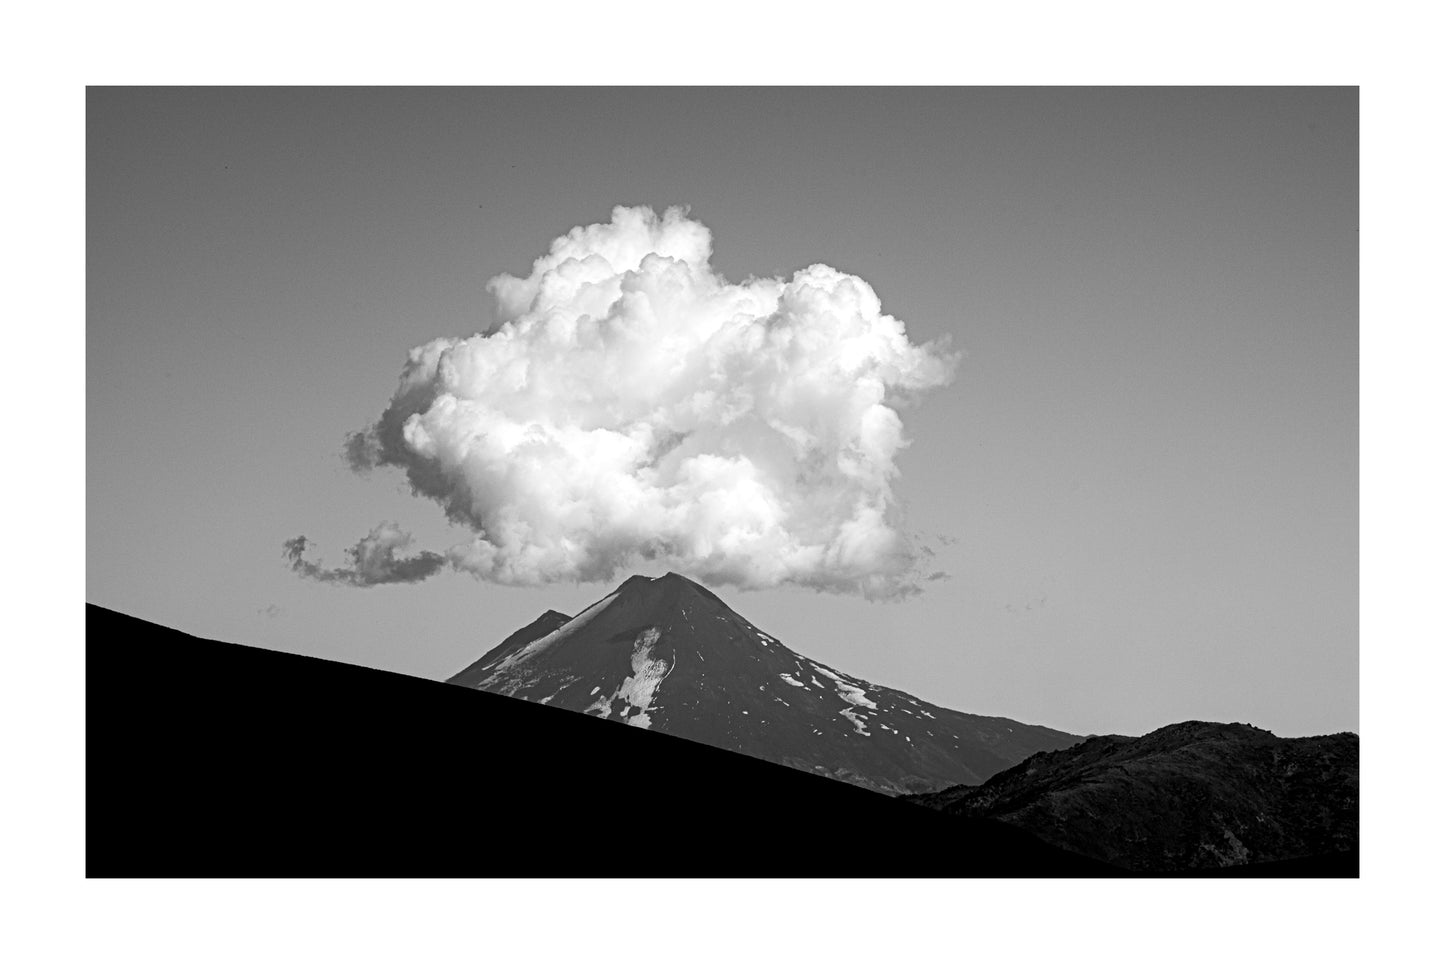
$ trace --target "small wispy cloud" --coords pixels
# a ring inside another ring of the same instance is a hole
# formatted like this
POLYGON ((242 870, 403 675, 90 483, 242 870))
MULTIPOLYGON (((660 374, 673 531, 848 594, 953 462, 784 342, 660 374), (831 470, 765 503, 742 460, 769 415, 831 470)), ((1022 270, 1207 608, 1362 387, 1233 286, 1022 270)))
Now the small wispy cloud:
POLYGON ((447 566, 447 558, 440 554, 424 550, 410 556, 397 555, 412 542, 412 536, 394 523, 383 522, 346 551, 351 563, 350 567, 328 568, 304 557, 311 542, 303 534, 283 542, 283 555, 292 569, 301 576, 321 582, 365 588, 378 585, 421 582, 447 566))

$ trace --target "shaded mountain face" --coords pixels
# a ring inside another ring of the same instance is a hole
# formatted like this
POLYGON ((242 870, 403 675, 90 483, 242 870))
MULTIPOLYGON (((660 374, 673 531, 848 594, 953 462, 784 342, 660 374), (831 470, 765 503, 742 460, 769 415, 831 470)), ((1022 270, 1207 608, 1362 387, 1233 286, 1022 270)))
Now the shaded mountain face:
POLYGON ((1037 754, 979 786, 954 788, 909 799, 926 806, 961 816, 991 818, 1029 831, 1044 842, 1136 872, 1165 873, 1238 866, 1358 851, 1359 740, 1354 733, 1287 739, 1248 725, 1196 722, 1173 724, 1140 737, 1094 736, 1068 749, 1037 754))
POLYGON ((675 573, 655 578, 635 576, 573 618, 551 611, 512 635, 449 682, 663 732, 891 794, 928 791, 957 784, 977 784, 1037 751, 1070 746, 1078 737, 1043 727, 949 710, 838 671, 799 654, 737 614, 707 589, 675 573))

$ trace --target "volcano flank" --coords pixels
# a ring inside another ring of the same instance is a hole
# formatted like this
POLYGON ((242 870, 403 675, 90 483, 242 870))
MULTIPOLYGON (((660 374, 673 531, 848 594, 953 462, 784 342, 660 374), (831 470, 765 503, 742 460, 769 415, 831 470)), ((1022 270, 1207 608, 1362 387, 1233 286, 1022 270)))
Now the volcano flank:
POLYGON ((1080 738, 1045 727, 952 711, 839 671, 801 655, 739 615, 703 586, 673 572, 661 577, 634 576, 574 617, 550 610, 454 676, 448 682, 651 729, 892 794, 922 792, 959 784, 976 785, 1038 751, 1063 749, 1080 738))

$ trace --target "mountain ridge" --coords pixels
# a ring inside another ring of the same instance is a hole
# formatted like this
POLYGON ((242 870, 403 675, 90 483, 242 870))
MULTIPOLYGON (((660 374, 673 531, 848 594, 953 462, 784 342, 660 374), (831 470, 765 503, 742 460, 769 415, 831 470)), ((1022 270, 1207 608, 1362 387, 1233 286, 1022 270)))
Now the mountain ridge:
POLYGON ((1140 736, 1092 736, 1069 748, 1036 754, 978 786, 959 786, 906 799, 945 813, 986 818, 1016 826, 1057 847, 1136 872, 1204 871, 1305 858, 1326 858, 1358 852, 1359 737, 1352 732, 1284 739, 1254 725, 1191 720, 1167 725, 1140 736))

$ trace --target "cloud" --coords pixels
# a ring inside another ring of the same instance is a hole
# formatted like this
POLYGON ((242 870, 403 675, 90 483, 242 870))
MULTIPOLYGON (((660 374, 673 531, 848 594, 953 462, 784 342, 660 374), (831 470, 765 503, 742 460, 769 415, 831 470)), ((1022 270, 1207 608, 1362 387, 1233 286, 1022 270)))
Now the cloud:
POLYGON ((311 542, 302 534, 283 543, 283 554, 293 570, 304 577, 323 582, 360 587, 368 587, 382 584, 419 582, 440 571, 447 563, 446 556, 425 550, 411 557, 398 557, 397 552, 407 547, 413 538, 394 523, 383 522, 346 551, 352 565, 348 568, 327 569, 303 556, 311 542))
POLYGON ((921 393, 949 382, 956 360, 943 343, 914 345, 865 280, 818 263, 783 278, 754 278, 731 284, 711 267, 711 232, 683 210, 618 207, 609 223, 578 227, 554 241, 525 278, 502 275, 489 281, 500 319, 491 331, 466 338, 440 338, 411 350, 390 403, 376 424, 347 438, 344 457, 358 472, 386 464, 403 469, 415 493, 439 502, 450 519, 474 529, 477 537, 448 551, 450 564, 486 580, 515 585, 612 579, 645 563, 663 564, 709 582, 754 589, 789 584, 878 598, 918 591, 917 550, 897 524, 895 459, 907 444, 900 412, 921 393))
POLYGON ((343 446, 342 458, 355 473, 365 474, 377 464, 379 454, 375 440, 370 432, 359 431, 350 433, 346 436, 343 446))

